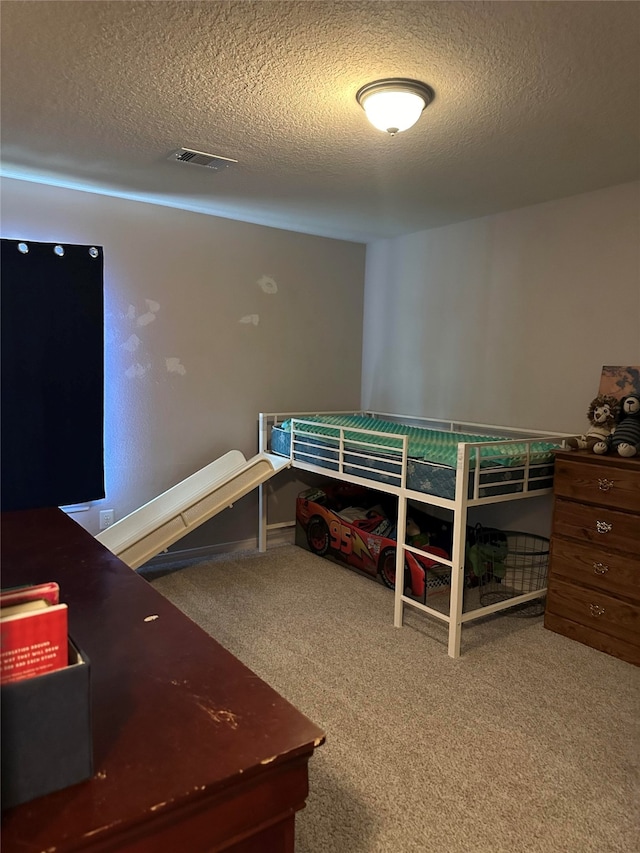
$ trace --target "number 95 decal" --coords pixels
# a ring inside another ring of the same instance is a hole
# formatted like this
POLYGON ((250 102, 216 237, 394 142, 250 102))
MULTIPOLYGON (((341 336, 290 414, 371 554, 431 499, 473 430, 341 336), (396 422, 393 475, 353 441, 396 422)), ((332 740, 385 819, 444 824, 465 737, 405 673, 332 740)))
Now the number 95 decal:
POLYGON ((352 550, 352 539, 351 530, 333 519, 329 525, 329 529, 331 540, 331 546, 334 550, 338 550, 345 554, 351 554, 352 550))

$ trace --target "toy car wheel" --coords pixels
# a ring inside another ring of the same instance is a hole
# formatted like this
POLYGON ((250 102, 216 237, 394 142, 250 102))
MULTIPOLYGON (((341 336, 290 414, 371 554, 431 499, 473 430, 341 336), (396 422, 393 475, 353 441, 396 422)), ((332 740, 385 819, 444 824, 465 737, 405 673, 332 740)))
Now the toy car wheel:
POLYGON ((328 551, 330 541, 329 530, 325 521, 321 517, 316 515, 310 519, 307 529, 307 541, 312 552, 322 557, 328 551))
MULTIPOLYGON (((396 548, 386 548, 381 553, 378 565, 378 571, 383 582, 389 589, 395 589, 396 575, 396 548)), ((405 587, 409 582, 409 570, 405 562, 405 587)))
POLYGON ((392 589, 396 588, 396 548, 385 548, 380 557, 378 564, 378 571, 382 579, 382 583, 392 589))

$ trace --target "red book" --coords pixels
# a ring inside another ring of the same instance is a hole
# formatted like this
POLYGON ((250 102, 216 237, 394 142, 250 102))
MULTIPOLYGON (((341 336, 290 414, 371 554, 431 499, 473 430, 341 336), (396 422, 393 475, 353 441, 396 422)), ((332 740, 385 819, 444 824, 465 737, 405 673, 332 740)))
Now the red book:
POLYGON ((0 683, 4 684, 50 672, 64 667, 68 665, 67 624, 67 604, 51 604, 42 598, 42 606, 33 610, 33 600, 25 602, 22 611, 19 604, 10 606, 9 615, 2 616, 0 610, 0 683))
POLYGON ((59 603, 59 587, 58 582, 50 582, 7 588, 0 590, 0 608, 35 600, 44 600, 50 604, 54 605, 59 603))

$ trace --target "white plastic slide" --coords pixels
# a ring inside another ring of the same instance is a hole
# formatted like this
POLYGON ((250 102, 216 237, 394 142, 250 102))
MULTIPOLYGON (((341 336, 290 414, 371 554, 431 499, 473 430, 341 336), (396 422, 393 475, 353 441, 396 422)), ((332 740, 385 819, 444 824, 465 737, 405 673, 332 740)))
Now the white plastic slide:
POLYGON ((226 508, 290 464, 290 459, 262 452, 248 460, 240 450, 232 450, 126 516, 97 535, 97 539, 134 570, 206 521, 226 508))

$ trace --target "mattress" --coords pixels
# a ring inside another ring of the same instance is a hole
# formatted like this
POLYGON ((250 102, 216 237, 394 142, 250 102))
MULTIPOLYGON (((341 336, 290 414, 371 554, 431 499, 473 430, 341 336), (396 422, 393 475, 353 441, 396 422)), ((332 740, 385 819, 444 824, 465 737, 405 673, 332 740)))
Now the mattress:
MULTIPOLYGON (((500 443, 507 440, 503 437, 425 429, 359 415, 325 415, 305 419, 313 421, 313 437, 296 435, 296 461, 338 471, 338 446, 340 427, 344 428, 344 473, 396 486, 399 469, 397 454, 402 445, 402 436, 407 435, 408 442, 407 489, 448 499, 455 497, 458 444, 464 442, 483 444, 492 442, 490 447, 480 449, 480 472, 479 497, 523 492, 527 446, 526 442, 500 443), (366 450, 365 444, 372 444, 372 456, 367 462, 368 471, 362 471, 362 455, 366 450), (385 433, 384 437, 349 431, 349 427, 385 433), (307 456, 304 451, 304 443, 314 446, 307 456)), ((552 487, 554 451, 558 446, 550 442, 537 441, 530 444, 529 490, 546 489, 552 487)), ((271 448, 273 453, 289 456, 291 443, 291 421, 272 427, 271 448)), ((472 499, 474 474, 470 472, 467 497, 472 499)), ((471 457, 471 468, 475 468, 476 460, 471 457)))

